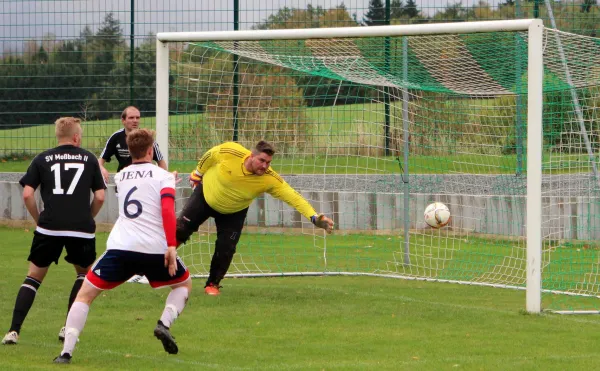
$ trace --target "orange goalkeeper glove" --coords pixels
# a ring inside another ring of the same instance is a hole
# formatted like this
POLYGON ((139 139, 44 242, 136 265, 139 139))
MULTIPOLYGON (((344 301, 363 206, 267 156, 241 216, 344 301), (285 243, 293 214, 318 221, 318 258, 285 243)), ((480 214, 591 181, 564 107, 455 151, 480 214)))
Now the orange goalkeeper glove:
POLYGON ((202 184, 202 175, 197 172, 197 170, 193 170, 195 171, 192 171, 189 178, 189 182, 192 189, 196 189, 195 188, 198 184, 202 184))

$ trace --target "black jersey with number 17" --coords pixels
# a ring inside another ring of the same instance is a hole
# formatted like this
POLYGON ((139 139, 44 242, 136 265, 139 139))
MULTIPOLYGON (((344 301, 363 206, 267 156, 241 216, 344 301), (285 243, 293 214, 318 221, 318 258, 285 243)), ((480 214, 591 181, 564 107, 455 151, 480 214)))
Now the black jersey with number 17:
POLYGON ((20 183, 23 187, 29 186, 35 189, 40 185, 40 191, 44 206, 39 218, 36 230, 40 233, 48 235, 90 238, 94 237, 95 229, 95 222, 91 215, 91 192, 106 188, 97 158, 90 152, 81 148, 70 145, 62 145, 39 154, 31 163, 25 175, 21 178, 20 183))

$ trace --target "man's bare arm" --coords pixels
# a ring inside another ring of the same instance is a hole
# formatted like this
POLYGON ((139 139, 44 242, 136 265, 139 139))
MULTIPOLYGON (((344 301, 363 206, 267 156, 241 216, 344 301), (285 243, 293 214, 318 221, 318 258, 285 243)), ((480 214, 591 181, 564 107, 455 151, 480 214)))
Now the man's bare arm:
POLYGON ((168 168, 167 164, 165 160, 159 160, 158 162, 157 160, 157 165, 161 168, 165 170, 168 170, 168 168))
POLYGON ((109 179, 109 174, 108 170, 104 167, 105 161, 103 158, 99 158, 98 161, 102 175, 106 183, 108 183, 109 179))
POLYGON ((26 207, 28 211, 34 220, 37 225, 39 218, 39 212, 35 198, 34 193, 35 195, 35 189, 30 186, 26 185, 23 191, 23 200, 26 207))
POLYGON ((92 217, 96 217, 96 216, 99 212, 104 202, 105 198, 105 189, 101 189, 94 192, 94 197, 91 204, 91 211, 92 217))

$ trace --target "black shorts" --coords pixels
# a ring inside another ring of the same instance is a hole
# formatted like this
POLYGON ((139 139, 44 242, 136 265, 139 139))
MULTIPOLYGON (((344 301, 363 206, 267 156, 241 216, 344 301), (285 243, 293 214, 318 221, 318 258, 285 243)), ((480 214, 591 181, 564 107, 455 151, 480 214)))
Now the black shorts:
POLYGON ((164 254, 150 254, 138 252, 119 250, 107 250, 93 266, 87 274, 86 279, 88 282, 98 289, 107 290, 114 288, 128 280, 135 275, 145 275, 152 287, 157 288, 175 285, 186 281, 191 278, 189 272, 179 257, 177 257, 177 270, 175 276, 170 276, 168 270, 164 265, 164 254))
POLYGON ((223 214, 215 210, 206 202, 203 189, 203 184, 199 184, 194 190, 192 194, 187 201, 177 220, 176 229, 176 238, 179 243, 185 243, 193 233, 197 232, 200 225, 210 217, 214 218, 217 231, 217 235, 221 234, 223 239, 229 239, 233 241, 234 245, 238 243, 246 218, 248 208, 229 214, 223 214))
POLYGON ((69 263, 84 267, 88 267, 96 260, 95 238, 86 238, 63 236, 50 236, 34 231, 34 235, 28 260, 37 266, 41 268, 49 267, 53 261, 57 264, 64 247, 67 252, 65 260, 69 263))

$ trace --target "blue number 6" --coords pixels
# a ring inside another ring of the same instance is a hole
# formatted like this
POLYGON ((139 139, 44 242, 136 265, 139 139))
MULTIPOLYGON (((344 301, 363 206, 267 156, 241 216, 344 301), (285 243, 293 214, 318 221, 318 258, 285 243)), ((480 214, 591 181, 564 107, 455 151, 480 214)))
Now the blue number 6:
POLYGON ((133 219, 134 219, 140 216, 142 212, 142 204, 137 200, 131 200, 129 199, 133 192, 137 191, 137 187, 134 186, 127 194, 124 201, 124 213, 128 218, 133 219), (129 213, 128 208, 129 205, 135 205, 137 209, 135 213, 129 213))

